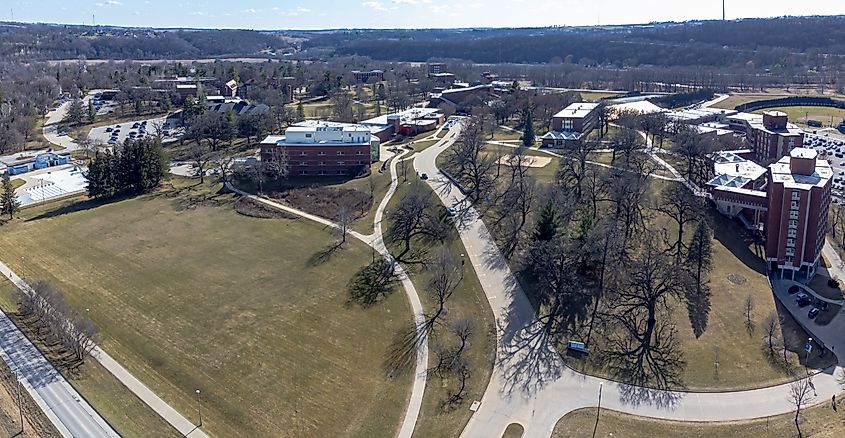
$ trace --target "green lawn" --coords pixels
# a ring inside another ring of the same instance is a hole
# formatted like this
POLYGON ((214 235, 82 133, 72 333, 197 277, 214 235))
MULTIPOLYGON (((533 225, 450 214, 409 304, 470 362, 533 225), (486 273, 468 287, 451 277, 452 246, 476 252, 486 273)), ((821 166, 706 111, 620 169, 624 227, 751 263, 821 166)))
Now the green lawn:
POLYGON ((520 424, 514 423, 510 423, 507 427, 505 431, 502 436, 502 438, 521 438, 524 432, 524 428, 520 424))
MULTIPOLYGON (((454 409, 444 409, 440 406, 446 398, 449 390, 455 386, 455 381, 429 377, 426 387, 422 410, 414 433, 414 437, 458 437, 472 414, 468 406, 475 400, 480 400, 488 384, 495 355, 495 329, 492 311, 471 264, 468 261, 464 267, 464 278, 446 305, 449 319, 471 318, 475 325, 474 336, 466 354, 473 366, 468 389, 463 404, 454 409)), ((411 266, 405 266, 420 295, 425 310, 431 310, 434 305, 433 299, 425 293, 428 277, 422 269, 411 266)), ((466 252, 456 230, 452 227, 450 234, 445 245, 458 261, 466 252)), ((400 176, 400 184, 388 207, 389 212, 406 193, 410 183, 403 183, 400 176)), ((433 338, 435 342, 439 339, 448 339, 447 328, 438 328, 433 338)), ((429 364, 434 365, 437 359, 432 350, 429 357, 429 364)), ((385 218, 384 231, 389 227, 389 218, 385 218)), ((432 191, 433 199, 439 204, 439 200, 432 191)), ((391 252, 396 253, 394 244, 391 252)), ((414 246, 423 244, 417 242, 414 246)))
POLYGON ((826 127, 831 125, 831 117, 832 119, 832 126, 836 126, 845 119, 845 110, 837 108, 810 106, 796 106, 792 107, 780 107, 754 111, 757 114, 761 114, 766 111, 780 111, 786 113, 789 117, 789 121, 805 127, 807 127, 806 120, 815 120, 820 122, 826 127))
MULTIPOLYGON (((603 409, 602 408, 595 434, 597 408, 584 408, 569 413, 559 420, 552 434, 552 438, 578 438, 601 437, 647 438, 660 437, 717 438, 729 437, 734 438, 780 438, 798 436, 794 423, 794 414, 787 414, 745 421, 727 422, 686 422, 668 421, 636 416, 603 409)), ((822 438, 842 437, 845 432, 845 425, 841 413, 834 412, 830 406, 830 401, 818 400, 820 405, 802 410, 803 423, 801 427, 805 437, 822 438)), ((840 412, 845 408, 838 400, 840 412)))
MULTIPOLYGON (((190 188, 180 179, 174 188, 133 199, 31 221, 15 221, 0 229, 2 259, 27 279, 47 279, 62 289, 75 307, 87 309, 104 336, 103 348, 189 419, 197 412, 194 389, 201 388, 204 430, 215 436, 393 436, 408 403, 410 377, 387 378, 381 365, 393 334, 410 321, 409 308, 402 293, 394 293, 380 305, 365 310, 348 302, 346 285, 355 271, 371 260, 370 248, 352 241, 326 258, 325 250, 335 240, 322 227, 304 220, 269 220, 244 217, 232 210, 232 195, 212 196, 207 186, 190 188)), ((25 210, 28 218, 44 209, 25 210)))

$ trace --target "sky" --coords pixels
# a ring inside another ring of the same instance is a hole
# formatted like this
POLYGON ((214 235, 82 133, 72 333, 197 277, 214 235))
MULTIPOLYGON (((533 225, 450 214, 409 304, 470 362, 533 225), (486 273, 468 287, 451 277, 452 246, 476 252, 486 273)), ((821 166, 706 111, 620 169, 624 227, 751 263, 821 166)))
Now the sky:
MULTIPOLYGON (((516 27, 645 23, 655 21, 681 21, 695 19, 716 19, 722 17, 721 0, 414 0, 1 0, 0 5, 0 20, 73 24, 90 24, 130 26, 268 29, 389 28, 516 27)), ((832 15, 845 14, 845 0, 726 0, 727 18, 767 17, 789 15, 832 15)))

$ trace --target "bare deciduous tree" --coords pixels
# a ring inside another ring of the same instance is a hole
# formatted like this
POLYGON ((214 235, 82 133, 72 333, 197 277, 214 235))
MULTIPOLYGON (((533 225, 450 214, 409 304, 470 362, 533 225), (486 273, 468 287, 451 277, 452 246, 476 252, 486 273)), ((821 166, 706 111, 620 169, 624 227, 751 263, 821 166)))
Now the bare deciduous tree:
POLYGON ((812 383, 808 377, 797 380, 790 384, 789 401, 796 407, 794 422, 799 438, 803 437, 800 425, 800 414, 802 408, 810 404, 813 399, 813 391, 812 383))
POLYGON ((407 195, 401 199, 395 208, 389 212, 390 224, 386 234, 386 241, 401 242, 403 247, 396 259, 405 262, 417 262, 422 255, 422 251, 415 257, 406 257, 411 255, 413 239, 418 238, 433 240, 442 240, 446 232, 446 226, 440 219, 434 206, 431 192, 417 181, 411 185, 407 195))
POLYGON ((745 300, 743 306, 744 324, 747 331, 750 336, 754 332, 753 310, 754 305, 753 303, 753 299, 751 295, 748 295, 745 300))

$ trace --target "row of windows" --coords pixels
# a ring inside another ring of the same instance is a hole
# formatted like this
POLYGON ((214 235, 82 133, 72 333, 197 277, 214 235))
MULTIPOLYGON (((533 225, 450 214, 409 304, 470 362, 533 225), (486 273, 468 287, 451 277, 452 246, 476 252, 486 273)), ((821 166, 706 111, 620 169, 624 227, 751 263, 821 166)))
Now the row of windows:
MULTIPOLYGON (((308 152, 306 151, 300 151, 299 156, 308 156, 308 152)), ((316 156, 326 156, 326 152, 324 151, 319 151, 316 156)), ((338 151, 337 150, 336 155, 341 156, 345 155, 345 151, 338 151)), ((357 150, 355 155, 364 155, 364 152, 359 150, 358 152, 357 150)))
POLYGON ((307 176, 308 175, 348 175, 349 171, 346 169, 341 169, 336 171, 329 171, 321 170, 317 172, 310 173, 306 170, 300 170, 299 175, 307 176))
MULTIPOLYGON (((311 165, 311 162, 305 161, 301 161, 300 163, 299 161, 299 166, 307 166, 311 165)), ((358 160, 360 161, 353 162, 349 162, 350 165, 354 164, 359 165, 363 165, 366 163, 363 161, 358 160)), ((338 161, 337 160, 336 165, 340 166, 344 166, 348 163, 344 161, 338 161)), ((325 166, 327 165, 325 161, 321 161, 316 164, 318 166, 325 166)))

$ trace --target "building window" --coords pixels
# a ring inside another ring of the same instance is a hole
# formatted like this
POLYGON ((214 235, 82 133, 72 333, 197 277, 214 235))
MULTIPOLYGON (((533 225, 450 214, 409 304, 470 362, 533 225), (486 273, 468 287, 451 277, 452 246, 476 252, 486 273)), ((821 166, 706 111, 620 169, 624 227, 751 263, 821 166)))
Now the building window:
POLYGON ((800 200, 801 198, 801 193, 798 191, 792 191, 792 199, 795 200, 800 200))
POLYGON ((797 220, 790 220, 789 223, 789 227, 792 228, 797 228, 798 222, 797 220))
POLYGON ((786 243, 787 247, 794 247, 795 245, 795 239, 793 238, 788 238, 786 243))
POLYGON ((305 151, 300 151, 300 156, 307 156, 307 152, 305 151))
POLYGON ((308 162, 306 161, 301 161, 300 164, 300 166, 308 166, 308 162))
POLYGON ((307 138, 311 138, 312 136, 312 134, 310 133, 306 133, 305 136, 307 138))
POLYGON ((320 156, 324 156, 326 155, 324 151, 321 151, 317 154, 320 156))
POLYGON ((300 173, 300 175, 306 175, 309 173, 305 170, 301 170, 300 173))
POLYGON ((339 166, 344 166, 345 164, 345 162, 343 161, 338 161, 337 164, 339 166))
POLYGON ((337 151, 336 155, 340 156, 344 155, 344 152, 342 151, 337 151))
POLYGON ((326 171, 324 170, 320 170, 319 173, 319 175, 325 175, 326 173, 326 171))
POLYGON ((363 155, 363 151, 358 150, 356 154, 359 155, 363 155))
POLYGON ((320 161, 319 164, 319 166, 325 166, 325 162, 324 161, 320 161))

